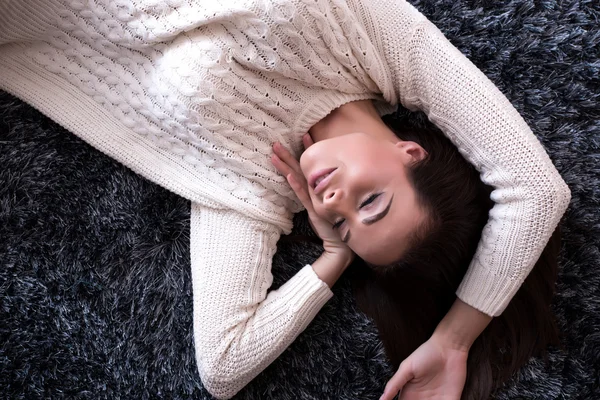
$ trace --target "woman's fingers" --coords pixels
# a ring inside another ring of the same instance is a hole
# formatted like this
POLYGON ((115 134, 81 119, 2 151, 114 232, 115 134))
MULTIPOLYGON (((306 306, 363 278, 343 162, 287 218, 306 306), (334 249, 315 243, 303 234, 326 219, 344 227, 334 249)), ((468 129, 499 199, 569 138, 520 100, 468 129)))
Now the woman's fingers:
MULTIPOLYGON (((301 202, 309 213, 309 215, 314 214, 312 203, 305 178, 298 162, 293 156, 284 146, 279 143, 275 143, 273 146, 274 153, 271 158, 272 163, 279 172, 286 177, 287 180, 301 202)), ((312 140, 307 133, 303 138, 303 142, 305 146, 309 146, 313 144, 312 140)))
POLYGON ((301 202, 310 214, 312 211, 312 202, 309 194, 307 190, 306 185, 299 181, 297 177, 293 173, 289 173, 291 174, 286 175, 288 182, 294 191, 301 202))
POLYGON ((315 215, 311 199, 306 186, 303 182, 303 180, 299 181, 297 177, 293 174, 289 174, 287 177, 288 182, 307 211, 310 217, 314 219, 315 215))
POLYGON ((276 154, 273 154, 271 158, 272 163, 281 174, 285 176, 288 182, 300 200, 307 210, 312 208, 312 203, 306 186, 306 182, 302 174, 299 174, 295 171, 287 164, 280 159, 276 154))
POLYGON ((379 400, 392 400, 409 381, 415 377, 411 370, 408 363, 402 362, 398 370, 386 385, 383 395, 381 396, 379 400))
POLYGON ((314 144, 314 141, 313 141, 311 136, 308 133, 303 136, 303 144, 305 149, 309 148, 310 146, 314 144))
POLYGON ((282 144, 277 142, 273 145, 273 149, 274 153, 278 156, 280 160, 298 174, 302 174, 299 163, 291 153, 282 144))
POLYGON ((286 176, 291 173, 295 173, 290 166, 289 166, 278 157, 276 153, 271 156, 271 161, 272 163, 278 171, 278 172, 284 176, 286 176))

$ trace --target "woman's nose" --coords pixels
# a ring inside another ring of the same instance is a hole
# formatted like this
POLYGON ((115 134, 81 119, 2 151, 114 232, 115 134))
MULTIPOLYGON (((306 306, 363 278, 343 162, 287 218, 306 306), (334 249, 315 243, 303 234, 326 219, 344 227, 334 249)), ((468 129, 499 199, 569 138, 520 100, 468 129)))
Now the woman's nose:
POLYGON ((329 190, 324 194, 323 201, 324 205, 329 209, 333 209, 338 208, 343 197, 343 193, 341 189, 331 189, 333 190, 329 190))

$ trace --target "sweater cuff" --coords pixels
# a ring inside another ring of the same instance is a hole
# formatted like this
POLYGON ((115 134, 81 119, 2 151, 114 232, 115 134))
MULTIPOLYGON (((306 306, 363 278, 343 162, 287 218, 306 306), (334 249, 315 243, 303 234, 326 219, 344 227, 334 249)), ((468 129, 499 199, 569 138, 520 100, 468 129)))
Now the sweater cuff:
POLYGON ((484 266, 476 260, 474 260, 464 277, 456 293, 459 299, 467 304, 488 315, 494 317, 499 316, 506 308, 524 281, 511 279, 510 277, 498 275, 484 266))
POLYGON ((313 270, 311 265, 306 265, 291 279, 283 285, 279 290, 283 297, 286 297, 288 302, 298 315, 303 315, 303 329, 315 317, 318 312, 333 295, 328 285, 321 280, 313 270))

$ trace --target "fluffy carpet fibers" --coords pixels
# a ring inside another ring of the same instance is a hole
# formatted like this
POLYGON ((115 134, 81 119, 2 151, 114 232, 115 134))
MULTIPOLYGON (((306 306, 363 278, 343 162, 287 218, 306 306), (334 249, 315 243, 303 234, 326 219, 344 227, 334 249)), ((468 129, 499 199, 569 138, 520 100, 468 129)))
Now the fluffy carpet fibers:
MULTIPOLYGON (((2 93, 0 102, 0 398, 7 399, 148 399, 152 398, 209 399, 197 373, 192 340, 192 310, 189 259, 189 203, 138 176, 92 148, 12 96, 2 93)), ((497 399, 600 399, 600 99, 600 6, 597 0, 497 1, 422 0, 413 2, 501 88, 537 134, 572 190, 573 198, 563 224, 564 241, 558 290, 554 304, 564 335, 562 348, 552 349, 547 363, 534 358, 497 395, 497 399)), ((355 308, 347 280, 343 278, 334 288, 335 296, 294 344, 284 354, 235 398, 242 399, 377 399, 391 371, 383 354, 374 325, 355 308)), ((281 243, 273 267, 277 286, 318 255, 318 247, 307 244, 281 243)), ((305 215, 296 217, 299 232, 306 231, 305 215)), ((416 119, 401 109, 397 118, 416 119)))

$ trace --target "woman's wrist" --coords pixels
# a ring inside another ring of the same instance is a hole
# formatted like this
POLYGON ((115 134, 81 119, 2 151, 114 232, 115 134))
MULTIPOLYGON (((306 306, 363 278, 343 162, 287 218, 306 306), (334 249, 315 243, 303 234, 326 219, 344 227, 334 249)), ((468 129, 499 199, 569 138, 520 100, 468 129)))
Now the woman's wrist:
POLYGON ((355 256, 353 252, 349 248, 345 248, 338 251, 334 250, 326 250, 322 253, 321 257, 329 259, 333 262, 337 264, 342 265, 344 269, 348 267, 353 261, 355 256))
POLYGON ((441 341, 445 347, 451 348, 457 350, 468 351, 474 342, 490 323, 493 318, 485 314, 457 298, 456 300, 446 315, 438 325, 433 335, 437 339, 441 341))
POLYGON ((312 267, 317 276, 331 288, 350 264, 353 259, 352 253, 340 252, 332 252, 324 251, 321 255, 312 265, 312 267))

